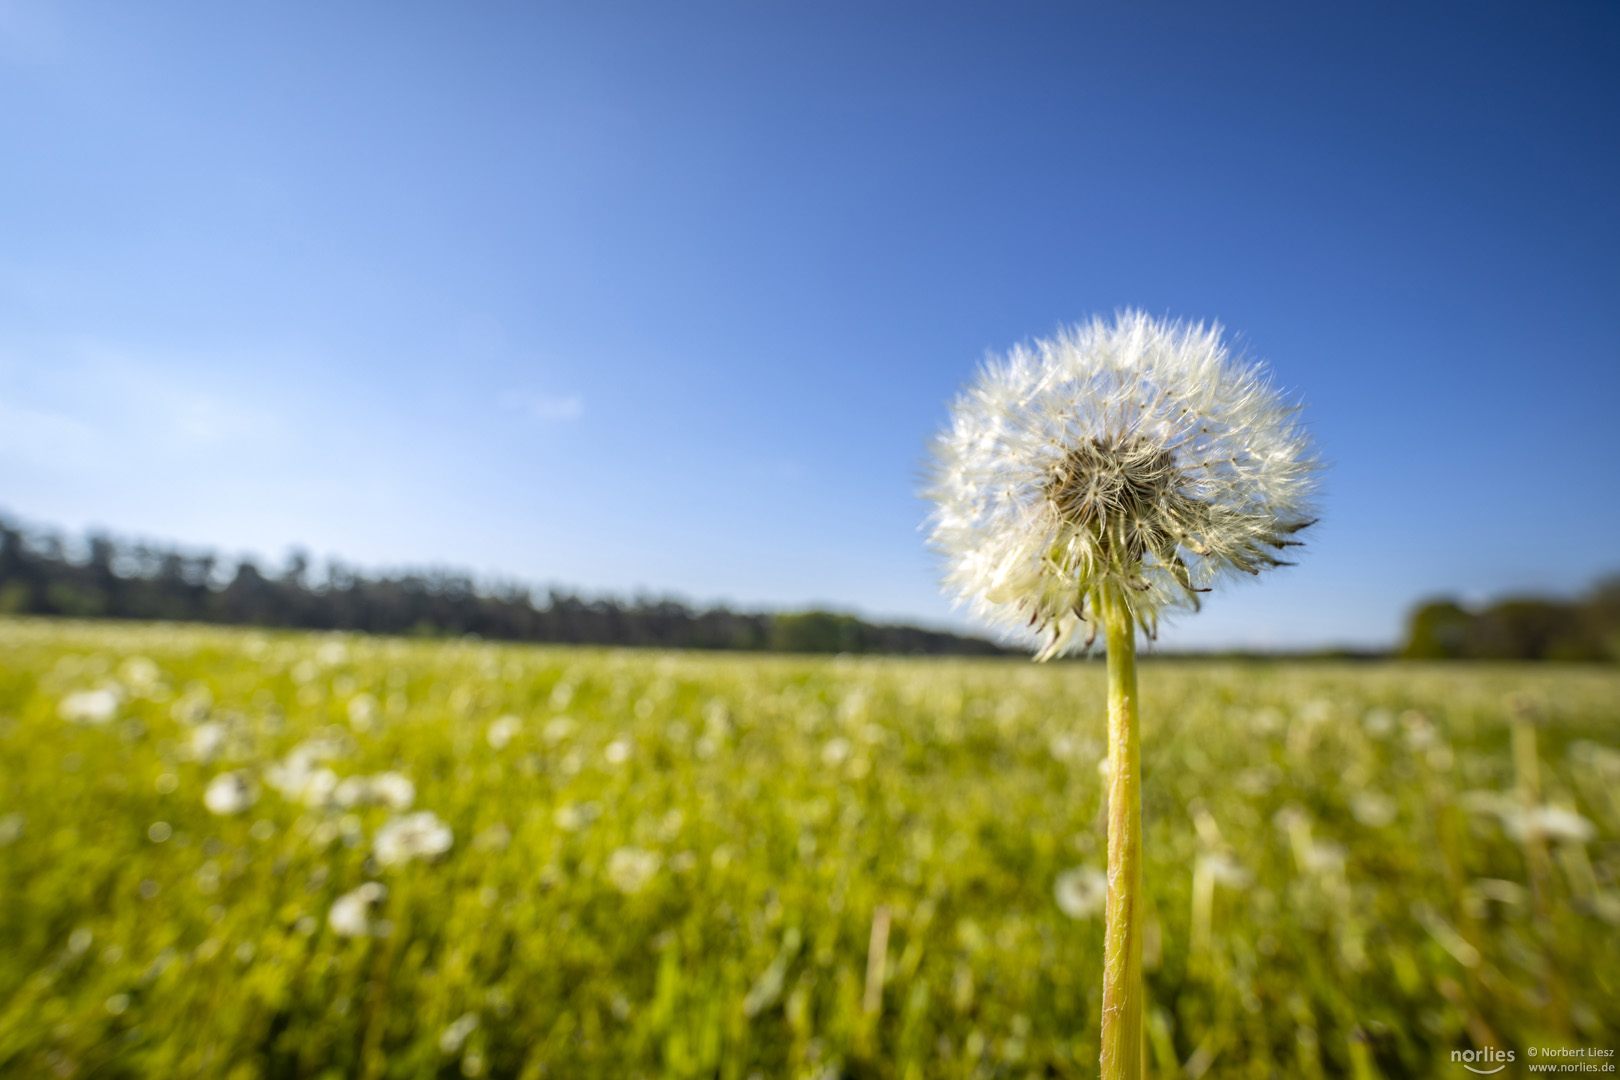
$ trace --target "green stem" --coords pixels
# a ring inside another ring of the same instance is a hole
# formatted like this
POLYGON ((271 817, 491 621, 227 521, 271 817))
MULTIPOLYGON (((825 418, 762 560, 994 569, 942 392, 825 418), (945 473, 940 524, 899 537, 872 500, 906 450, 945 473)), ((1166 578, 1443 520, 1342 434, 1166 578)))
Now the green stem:
POLYGON ((1142 925, 1140 760, 1134 619, 1121 598, 1114 598, 1103 609, 1107 630, 1109 776, 1108 876, 1101 1040, 1101 1080, 1142 1080, 1142 925))

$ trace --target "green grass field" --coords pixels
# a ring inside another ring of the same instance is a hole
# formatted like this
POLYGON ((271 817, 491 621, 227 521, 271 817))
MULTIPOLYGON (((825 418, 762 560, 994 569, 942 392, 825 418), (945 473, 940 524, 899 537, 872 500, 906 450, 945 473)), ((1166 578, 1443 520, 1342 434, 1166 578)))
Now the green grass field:
MULTIPOLYGON (((171 626, 0 620, 0 1075, 26 1077, 1079 1077, 1095 1075, 1100 987, 1104 671, 1101 663, 766 657, 400 641, 171 626)), ((1465 1077, 1452 1050, 1560 1045, 1620 1048, 1620 671, 1587 667, 1191 663, 1146 659, 1143 673, 1150 1072, 1156 1077, 1465 1077)))

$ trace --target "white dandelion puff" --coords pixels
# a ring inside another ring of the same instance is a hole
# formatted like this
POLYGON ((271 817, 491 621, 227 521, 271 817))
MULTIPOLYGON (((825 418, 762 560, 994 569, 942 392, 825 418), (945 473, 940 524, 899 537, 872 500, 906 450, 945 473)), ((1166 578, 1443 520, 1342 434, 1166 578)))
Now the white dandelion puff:
POLYGON ((490 747, 497 751, 504 750, 522 731, 522 720, 516 716, 508 714, 499 717, 490 724, 486 734, 486 739, 490 747))
POLYGON ((631 757, 633 749, 631 742, 626 737, 620 737, 609 742, 604 749, 603 754, 605 761, 611 765, 623 764, 631 757))
POLYGON ((209 811, 220 816, 232 816, 244 812, 256 803, 259 797, 258 786, 251 776, 241 771, 232 771, 218 775, 209 784, 204 793, 204 804, 209 811))
POLYGON ((1544 805, 1522 810, 1515 810, 1503 815, 1503 824, 1509 834, 1521 840, 1541 838, 1576 844, 1585 844, 1594 838, 1597 831, 1591 822, 1576 812, 1562 807, 1544 805))
POLYGON ((414 802, 416 791, 414 783, 408 778, 397 772, 389 771, 373 775, 370 779, 370 794, 372 800, 396 812, 402 812, 409 809, 414 802))
POLYGON ((372 935, 377 926, 372 917, 387 895, 387 887, 377 882, 368 882, 336 898, 328 912, 328 923, 334 933, 341 937, 363 937, 372 935))
POLYGON ((414 802, 416 791, 413 781, 399 773, 390 771, 368 776, 351 776, 338 781, 331 793, 331 802, 346 809, 358 806, 382 805, 396 812, 407 811, 414 802))
POLYGON ((453 844, 453 831, 431 811, 420 811, 391 820, 379 829, 373 842, 373 852, 379 864, 386 866, 400 865, 415 859, 433 860, 449 851, 453 844))
POLYGON ((469 1036, 479 1027, 480 1017, 475 1013, 468 1013, 453 1021, 441 1034, 438 1045, 444 1054, 457 1054, 469 1036))
POLYGON ((375 725, 379 710, 378 699, 370 692, 361 692, 350 699, 346 707, 346 713, 352 729, 362 732, 370 731, 375 725))
POLYGON ((114 718, 119 708, 120 696, 115 688, 104 687, 99 689, 73 692, 63 697, 58 706, 58 713, 63 720, 76 723, 105 724, 114 718))
POLYGON ((1058 874, 1054 883, 1054 896, 1059 909, 1071 918, 1079 920, 1092 918, 1103 912, 1107 891, 1107 879, 1104 873, 1092 867, 1078 867, 1058 874))
POLYGON ((978 381, 954 402, 951 426, 936 439, 929 496, 935 501, 930 541, 946 560, 946 582, 981 618, 1037 640, 1040 660, 1088 646, 1105 603, 1120 602, 1151 636, 1165 608, 1197 605, 1197 596, 1224 576, 1286 565, 1280 556, 1315 519, 1310 501, 1318 464, 1296 406, 1281 397, 1258 367, 1231 358, 1217 326, 1161 321, 1127 310, 1111 326, 1097 319, 987 362, 978 381))

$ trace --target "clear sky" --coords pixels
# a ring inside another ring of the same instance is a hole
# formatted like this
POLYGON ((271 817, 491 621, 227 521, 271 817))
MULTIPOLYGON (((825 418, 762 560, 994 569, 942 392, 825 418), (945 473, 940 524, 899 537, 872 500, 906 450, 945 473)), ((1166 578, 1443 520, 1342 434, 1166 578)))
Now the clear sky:
POLYGON ((0 3, 0 508, 27 521, 203 545, 278 561, 292 544, 369 567, 436 564, 620 595, 639 589, 753 607, 819 605, 947 623, 917 493, 928 439, 985 353, 1122 306, 1221 323, 1303 401, 1328 459, 1323 517, 1299 566, 1224 593, 1165 633, 1166 645, 1389 643, 1414 600, 1439 591, 1480 599, 1515 590, 1573 591, 1620 564, 1620 8, 1613 4, 795 3, 566 4, 0 3))

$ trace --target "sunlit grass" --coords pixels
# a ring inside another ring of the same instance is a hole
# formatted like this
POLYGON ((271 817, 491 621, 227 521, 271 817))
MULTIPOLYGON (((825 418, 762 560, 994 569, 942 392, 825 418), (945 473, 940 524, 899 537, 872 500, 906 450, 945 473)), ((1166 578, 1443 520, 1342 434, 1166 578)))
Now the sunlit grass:
MULTIPOLYGON (((809 659, 428 643, 191 628, 4 620, 0 634, 0 1074, 28 1076, 1084 1076, 1095 1075, 1103 924, 1092 886, 1105 859, 1103 665, 994 660, 809 659), (453 837, 442 853, 426 820, 378 839, 387 822, 427 813, 453 837), (204 797, 226 772, 240 779, 240 799, 213 798, 204 797)), ((1149 1067, 1154 1076, 1426 1076, 1452 1072, 1451 1049, 1556 1042, 1613 1046, 1620 1031, 1620 673, 1602 668, 1182 663, 1146 659, 1144 712, 1149 1067)))

